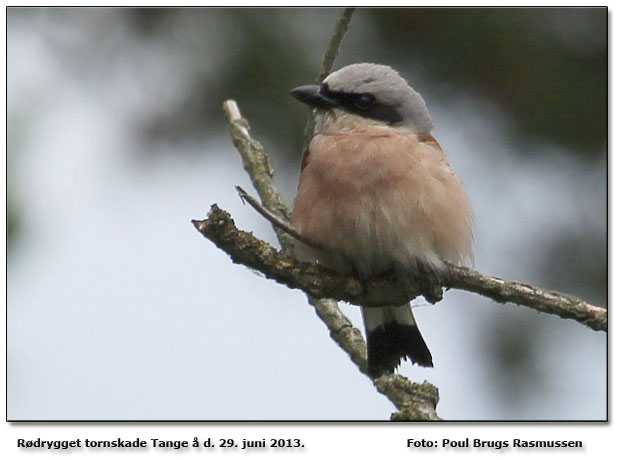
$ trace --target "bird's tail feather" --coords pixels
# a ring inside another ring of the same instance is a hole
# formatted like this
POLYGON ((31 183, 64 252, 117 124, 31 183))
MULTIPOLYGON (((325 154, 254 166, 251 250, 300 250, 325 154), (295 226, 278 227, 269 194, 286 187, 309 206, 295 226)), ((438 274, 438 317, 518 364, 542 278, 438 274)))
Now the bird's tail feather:
POLYGON ((363 317, 366 330, 368 355, 368 370, 371 377, 376 378, 387 372, 391 373, 401 363, 401 358, 405 359, 409 358, 412 362, 424 367, 433 367, 432 356, 418 328, 409 304, 396 307, 369 308, 362 307, 363 317))

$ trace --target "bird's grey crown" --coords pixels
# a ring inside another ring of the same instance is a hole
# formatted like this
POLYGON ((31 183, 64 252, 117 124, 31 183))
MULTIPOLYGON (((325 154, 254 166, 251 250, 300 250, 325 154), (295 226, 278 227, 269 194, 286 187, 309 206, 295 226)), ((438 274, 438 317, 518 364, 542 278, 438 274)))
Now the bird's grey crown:
POLYGON ((390 119, 391 125, 402 126, 408 126, 416 132, 429 134, 433 127, 432 118, 421 95, 408 85, 405 79, 389 66, 370 63, 360 63, 346 66, 330 74, 323 82, 326 88, 330 91, 342 94, 369 94, 374 96, 376 103, 385 110, 389 110, 397 116, 390 119))

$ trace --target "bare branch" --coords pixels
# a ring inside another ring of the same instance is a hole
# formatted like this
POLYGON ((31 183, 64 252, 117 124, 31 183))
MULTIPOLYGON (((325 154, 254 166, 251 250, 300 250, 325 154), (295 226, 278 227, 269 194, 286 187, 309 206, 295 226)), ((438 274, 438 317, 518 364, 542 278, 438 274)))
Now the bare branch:
POLYGON ((250 267, 261 272, 266 276, 290 287, 300 289, 314 297, 342 300, 366 307, 376 307, 403 304, 425 293, 427 286, 455 287, 477 293, 501 303, 511 302, 566 319, 573 319, 595 330, 607 331, 607 310, 587 303, 576 297, 523 284, 486 276, 468 268, 448 264, 448 270, 443 276, 427 273, 415 278, 375 278, 364 282, 352 276, 342 275, 316 265, 295 261, 248 233, 239 231, 228 214, 213 205, 207 220, 194 222, 198 230, 231 256, 233 261, 250 267), (425 277, 437 276, 427 281, 425 277))
POLYGON ((323 61, 321 70, 317 79, 317 83, 321 83, 330 72, 332 68, 335 59, 338 53, 343 37, 346 32, 354 12, 356 8, 345 8, 342 12, 337 22, 332 36, 326 50, 323 61))
POLYGON ((239 186, 235 186, 236 189, 243 202, 247 202, 276 228, 280 229, 295 239, 304 243, 305 244, 325 252, 331 252, 330 249, 309 240, 305 238, 286 221, 271 212, 262 206, 258 201, 239 186))
MULTIPOLYGON (((249 123, 242 117, 235 100, 226 100, 223 105, 223 109, 230 127, 231 134, 234 145, 242 157, 243 165, 260 197, 262 202, 266 208, 279 217, 289 219, 290 215, 289 209, 283 198, 278 192, 273 181, 274 172, 269 157, 263 145, 249 136, 249 123)), ((279 229, 275 229, 279 241, 284 248, 289 246, 289 235, 279 229)))
MULTIPOLYGON (((335 59, 338 53, 342 39, 347 29, 355 8, 345 8, 342 12, 335 26, 334 31, 327 48, 324 57, 321 70, 317 78, 317 83, 320 84, 330 72, 335 59)), ((314 115, 314 111, 310 110, 306 125, 304 130, 303 145, 302 151, 305 151, 309 144, 313 134, 315 122, 314 115)))
POLYGON ((461 289, 476 293, 492 299, 497 302, 504 303, 509 302, 531 308, 544 313, 553 314, 565 319, 572 319, 585 325, 596 331, 607 331, 607 310, 603 308, 590 304, 577 297, 550 290, 543 289, 524 283, 503 280, 499 278, 484 275, 472 269, 448 264, 449 272, 445 278, 444 287, 461 289))
POLYGON ((240 186, 236 186, 235 188, 239 195, 243 203, 248 202, 251 206, 271 223, 274 228, 278 228, 294 238, 308 245, 323 250, 327 248, 323 248, 315 243, 313 243, 302 237, 290 224, 261 205, 258 200, 257 200, 249 194, 240 186))

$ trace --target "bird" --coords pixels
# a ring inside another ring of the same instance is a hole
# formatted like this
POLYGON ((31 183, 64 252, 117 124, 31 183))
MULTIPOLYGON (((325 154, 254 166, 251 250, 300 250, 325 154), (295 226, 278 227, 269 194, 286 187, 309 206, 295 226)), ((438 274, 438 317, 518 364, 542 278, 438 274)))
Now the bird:
MULTIPOLYGON (((453 171, 441 146, 431 134, 434 124, 424 100, 396 70, 384 64, 358 63, 346 66, 328 75, 321 84, 299 86, 289 93, 315 110, 315 126, 313 136, 302 158, 300 176, 290 222, 305 242, 295 241, 291 250, 295 258, 321 265, 341 274, 352 274, 364 280, 380 276, 410 276, 426 270, 443 271, 445 261, 455 264, 473 263, 473 216, 470 202, 459 176, 453 171)), ((423 367, 433 367, 433 359, 412 312, 411 304, 361 308, 366 333, 368 374, 373 379, 394 372, 404 359, 423 367)))

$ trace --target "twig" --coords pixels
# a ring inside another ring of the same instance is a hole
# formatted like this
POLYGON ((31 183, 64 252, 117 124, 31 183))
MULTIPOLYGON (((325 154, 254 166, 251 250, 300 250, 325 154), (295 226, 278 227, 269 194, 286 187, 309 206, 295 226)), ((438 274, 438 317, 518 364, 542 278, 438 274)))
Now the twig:
POLYGON ((259 203, 259 201, 246 192, 242 187, 236 186, 235 188, 243 202, 247 202, 259 213, 275 227, 283 231, 297 240, 317 249, 327 252, 329 252, 329 249, 308 240, 298 233, 289 223, 268 210, 259 203))
POLYGON ((469 268, 447 264, 448 272, 444 280, 444 287, 461 289, 479 294, 500 303, 508 302, 528 307, 541 312, 556 315, 564 319, 572 319, 587 326, 596 331, 607 331, 607 310, 589 303, 577 297, 550 290, 543 289, 524 283, 503 280, 499 278, 485 275, 469 268))
MULTIPOLYGON (((342 12, 337 22, 332 36, 326 50, 323 61, 321 70, 316 80, 319 85, 330 72, 335 59, 338 53, 342 39, 347 29, 355 8, 345 8, 342 12)), ((304 130, 303 144, 302 151, 305 151, 309 144, 313 134, 315 124, 314 111, 310 110, 308 118, 304 130)))
POLYGON ((297 240, 307 245, 319 250, 328 253, 332 251, 328 248, 311 241, 304 237, 286 221, 277 216, 261 205, 258 201, 239 186, 235 186, 236 189, 242 201, 248 203, 259 213, 275 227, 283 231, 297 240))
POLYGON ((338 53, 343 37, 346 32, 354 12, 356 8, 345 8, 342 12, 337 22, 332 36, 326 50, 323 61, 321 70, 317 79, 317 83, 321 83, 330 72, 332 68, 335 59, 338 53))

